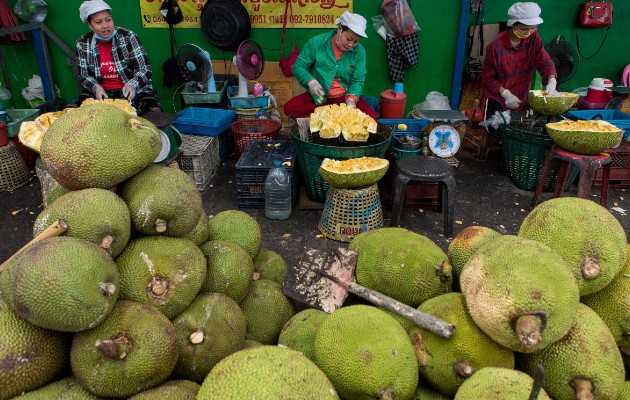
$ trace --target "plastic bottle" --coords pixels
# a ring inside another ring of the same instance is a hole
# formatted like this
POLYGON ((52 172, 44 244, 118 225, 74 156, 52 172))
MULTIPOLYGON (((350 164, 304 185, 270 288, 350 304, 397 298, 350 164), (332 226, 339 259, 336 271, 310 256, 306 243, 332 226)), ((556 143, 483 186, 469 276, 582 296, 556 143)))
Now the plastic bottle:
POLYGON ((4 87, 0 84, 0 104, 6 109, 10 109, 14 108, 12 96, 12 94, 10 90, 4 87))
POLYGON ((264 92, 264 87, 261 83, 257 82, 256 82, 253 88, 253 92, 254 96, 262 96, 264 92))
POLYGON ((3 123, 8 124, 12 122, 12 119, 7 112, 5 107, 4 104, 0 103, 0 122, 5 122, 3 123))
POLYGON ((273 160, 273 166, 269 172, 265 181, 265 216, 270 219, 279 220, 283 220, 288 219, 291 213, 292 202, 291 195, 291 184, 289 172, 282 166, 282 160, 273 160))

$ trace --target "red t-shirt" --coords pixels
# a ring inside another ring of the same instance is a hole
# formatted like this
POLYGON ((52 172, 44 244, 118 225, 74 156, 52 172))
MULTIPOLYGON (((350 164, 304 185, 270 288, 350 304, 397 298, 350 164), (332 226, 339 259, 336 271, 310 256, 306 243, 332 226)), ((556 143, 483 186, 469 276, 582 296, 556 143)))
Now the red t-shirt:
POLYGON ((101 41, 98 41, 98 48, 100 59, 101 79, 100 83, 104 90, 110 90, 122 88, 123 84, 115 68, 112 55, 112 41, 105 42, 101 41))

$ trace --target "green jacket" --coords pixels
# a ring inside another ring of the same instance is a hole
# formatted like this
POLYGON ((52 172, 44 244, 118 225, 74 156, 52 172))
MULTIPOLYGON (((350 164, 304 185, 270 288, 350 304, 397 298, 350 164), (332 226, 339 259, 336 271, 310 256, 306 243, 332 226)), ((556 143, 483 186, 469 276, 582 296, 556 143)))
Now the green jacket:
POLYGON ((327 93, 335 77, 337 78, 348 94, 353 94, 358 98, 362 95, 366 73, 366 53, 364 48, 360 43, 352 50, 344 52, 337 63, 332 47, 331 40, 336 31, 327 33, 318 35, 310 39, 299 53, 292 70, 294 76, 303 87, 307 88, 307 82, 314 78, 319 82, 327 93))

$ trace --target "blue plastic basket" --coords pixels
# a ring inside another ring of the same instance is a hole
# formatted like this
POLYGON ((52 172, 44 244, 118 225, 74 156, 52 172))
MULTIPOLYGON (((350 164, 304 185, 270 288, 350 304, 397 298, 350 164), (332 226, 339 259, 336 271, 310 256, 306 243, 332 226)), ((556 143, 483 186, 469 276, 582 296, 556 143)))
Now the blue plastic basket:
MULTIPOLYGON (((392 135, 397 136, 403 135, 420 136, 423 130, 432 120, 426 119, 406 118, 408 119, 378 119, 377 122, 381 123, 387 126, 392 128, 392 135), (407 126, 407 129, 405 130, 398 129, 399 124, 403 124, 407 126)), ((392 137, 392 144, 396 139, 392 137)))
POLYGON ((234 119, 236 114, 233 110, 229 110, 195 107, 189 107, 179 113, 180 117, 173 121, 173 125, 182 133, 209 136, 216 136, 229 128, 234 119))
POLYGON ((584 110, 568 111, 567 114, 569 117, 573 117, 585 120, 604 120, 614 125, 619 128, 624 130, 623 138, 628 138, 630 135, 630 114, 625 113, 614 109, 602 109, 600 110, 584 110))

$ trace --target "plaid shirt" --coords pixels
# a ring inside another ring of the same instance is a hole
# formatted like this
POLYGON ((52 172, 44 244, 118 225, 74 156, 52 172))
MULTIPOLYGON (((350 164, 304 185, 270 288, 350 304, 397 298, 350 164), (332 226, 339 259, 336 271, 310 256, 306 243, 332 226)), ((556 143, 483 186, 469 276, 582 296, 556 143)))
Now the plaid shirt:
POLYGON ((482 70, 481 97, 495 99, 506 109, 505 100, 499 95, 499 90, 502 86, 523 101, 519 109, 527 107, 527 96, 530 88, 535 66, 540 72, 545 86, 550 75, 556 76, 555 65, 544 48, 538 32, 534 32, 517 47, 513 47, 508 36, 508 30, 497 35, 494 41, 487 46, 486 53, 482 70))
MULTIPOLYGON (((115 68, 123 84, 130 83, 135 89, 137 94, 154 92, 151 80, 152 72, 146 52, 135 33, 124 28, 116 27, 117 31, 112 43, 112 56, 115 68)), ((99 84, 101 77, 101 68, 97 42, 94 33, 90 31, 76 40, 76 50, 78 58, 79 78, 81 85, 90 92, 94 93, 99 84)))
POLYGON ((345 90, 347 95, 354 95, 358 98, 362 95, 366 73, 366 53, 364 48, 360 43, 352 50, 344 52, 339 60, 336 60, 332 47, 331 40, 336 31, 315 36, 308 41, 300 52, 292 70, 294 76, 301 85, 306 88, 309 80, 315 79, 319 82, 327 93, 336 77, 345 90))

